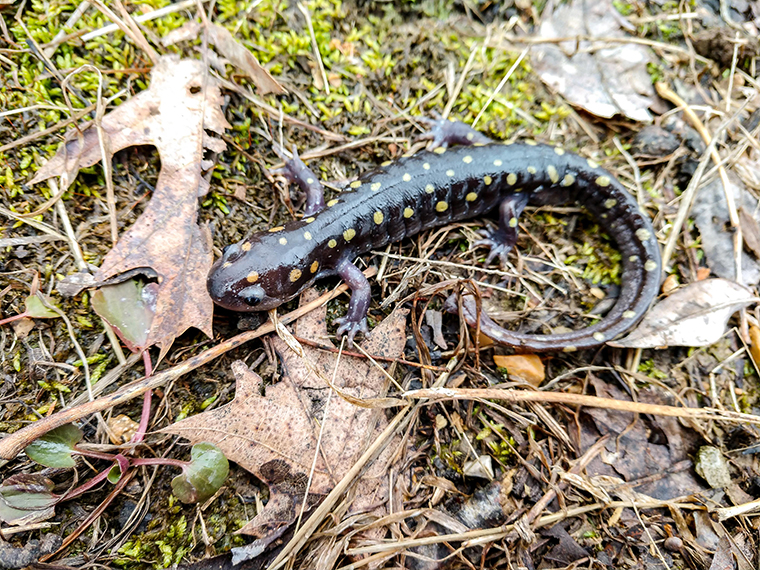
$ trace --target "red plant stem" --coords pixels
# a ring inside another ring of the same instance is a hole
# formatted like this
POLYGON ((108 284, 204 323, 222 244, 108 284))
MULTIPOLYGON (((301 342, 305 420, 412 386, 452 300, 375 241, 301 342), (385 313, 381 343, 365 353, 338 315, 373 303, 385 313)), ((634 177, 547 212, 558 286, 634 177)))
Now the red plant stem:
POLYGON ((61 498, 61 502, 65 500, 69 500, 79 496, 91 489, 107 478, 108 474, 110 471, 110 466, 109 468, 99 473, 89 481, 67 493, 61 498))
POLYGON ((154 465, 164 465, 178 467, 183 469, 191 464, 190 462, 168 458, 136 458, 130 460, 131 465, 135 466, 154 465))
MULTIPOLYGON (((186 467, 191 462, 168 458, 128 458, 131 466, 152 465, 165 465, 174 466, 182 468, 186 467)), ((84 450, 74 447, 73 453, 84 456, 117 462, 117 456, 113 454, 84 450)))
POLYGON ((23 313, 11 316, 4 319, 0 320, 0 326, 26 317, 28 316, 27 311, 24 311, 23 313))
MULTIPOLYGON (((131 442, 134 443, 140 443, 144 438, 149 424, 151 407, 152 389, 145 392, 143 400, 143 405, 140 423, 137 431, 133 436, 131 442)), ((142 353, 146 374, 146 378, 152 376, 152 363, 148 349, 142 351, 142 353)))
POLYGON ((135 476, 135 471, 130 471, 122 476, 106 499, 94 510, 90 514, 80 526, 65 538, 60 548, 54 552, 40 557, 39 562, 45 562, 58 554, 64 550, 82 534, 105 510, 112 501, 120 494, 122 490, 131 480, 135 476))

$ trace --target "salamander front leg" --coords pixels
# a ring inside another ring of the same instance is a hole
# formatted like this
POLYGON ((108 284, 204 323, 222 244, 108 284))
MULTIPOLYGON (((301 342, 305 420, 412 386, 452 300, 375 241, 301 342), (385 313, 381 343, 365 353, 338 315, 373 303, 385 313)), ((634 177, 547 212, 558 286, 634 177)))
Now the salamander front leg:
POLYGON ((296 183, 306 195, 306 202, 304 210, 304 217, 308 217, 312 216, 325 208, 324 189, 316 174, 303 163, 298 154, 295 145, 292 150, 292 159, 285 156, 281 148, 275 145, 273 149, 280 158, 285 161, 285 167, 278 169, 274 169, 270 171, 272 174, 281 175, 291 182, 296 183))
POLYGON ((509 196, 502 201, 499 210, 499 229, 492 231, 484 230, 480 233, 485 238, 474 242, 474 247, 485 246, 491 249, 486 261, 488 265, 498 254, 502 267, 506 264, 508 254, 517 242, 517 235, 518 219, 528 202, 528 195, 524 193, 517 193, 509 196))
POLYGON ((353 346, 353 340, 358 331, 368 335, 367 314, 371 298, 371 287, 363 273, 350 261, 346 260, 340 263, 337 268, 337 273, 347 284, 352 291, 346 316, 334 320, 339 326, 337 330, 338 337, 347 334, 349 346, 353 346))
POLYGON ((439 147, 446 148, 450 145, 463 145, 484 144, 493 143, 493 141, 483 134, 475 130, 464 122, 445 119, 432 119, 421 117, 419 120, 429 126, 429 130, 421 135, 421 139, 433 139, 430 148, 433 149, 439 147))

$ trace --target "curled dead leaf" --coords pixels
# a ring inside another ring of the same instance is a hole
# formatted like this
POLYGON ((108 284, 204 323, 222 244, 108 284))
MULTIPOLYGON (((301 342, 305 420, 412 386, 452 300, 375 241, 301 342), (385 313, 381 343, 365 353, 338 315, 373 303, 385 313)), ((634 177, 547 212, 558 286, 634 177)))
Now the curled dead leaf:
POLYGON ((545 371, 543 361, 536 354, 519 354, 515 355, 494 355, 493 358, 496 365, 507 370, 510 376, 519 378, 527 382, 535 387, 539 386, 545 378, 545 371))
POLYGON ((733 281, 717 278, 692 283, 680 289, 654 306, 647 314, 635 330, 623 339, 607 343, 611 346, 630 348, 651 348, 665 346, 707 346, 719 340, 725 331, 728 320, 736 311, 758 301, 749 289, 733 281))

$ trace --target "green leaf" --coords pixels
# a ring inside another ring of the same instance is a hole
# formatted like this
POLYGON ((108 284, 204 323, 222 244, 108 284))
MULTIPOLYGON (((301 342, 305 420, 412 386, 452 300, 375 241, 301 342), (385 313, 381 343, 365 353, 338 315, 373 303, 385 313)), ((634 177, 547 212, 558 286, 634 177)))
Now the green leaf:
POLYGON ((229 470, 229 464, 227 459, 218 447, 210 443, 200 443, 193 446, 191 453, 191 462, 183 469, 183 473, 174 478, 172 482, 172 488, 175 495, 184 503, 193 503, 203 501, 214 495, 223 484, 227 477, 229 470))
POLYGON ((54 516, 54 506, 59 497, 51 492, 54 487, 53 482, 39 474, 17 474, 6 479, 0 486, 0 520, 8 524, 23 525, 42 521, 54 516))
POLYGON ((121 479, 122 473, 120 466, 118 464, 114 464, 110 469, 108 474, 107 479, 110 483, 115 484, 121 479))
POLYGON ((158 287, 156 283, 145 283, 136 279, 131 279, 121 283, 102 287, 92 294, 91 303, 96 313, 109 323, 131 352, 139 352, 147 347, 148 338, 155 310, 158 287))
POLYGON ((72 424, 66 424, 49 432, 26 447, 25 451, 28 457, 36 462, 48 467, 60 468, 65 467, 74 467, 76 463, 71 456, 74 447, 82 438, 82 434, 81 430, 72 424))
MULTIPOLYGON (((25 305, 27 316, 35 318, 58 318, 60 315, 44 305, 40 297, 43 293, 38 293, 35 295, 31 295, 25 299, 25 305)), ((45 301, 52 306, 53 304, 51 300, 45 296, 44 297, 45 301)))

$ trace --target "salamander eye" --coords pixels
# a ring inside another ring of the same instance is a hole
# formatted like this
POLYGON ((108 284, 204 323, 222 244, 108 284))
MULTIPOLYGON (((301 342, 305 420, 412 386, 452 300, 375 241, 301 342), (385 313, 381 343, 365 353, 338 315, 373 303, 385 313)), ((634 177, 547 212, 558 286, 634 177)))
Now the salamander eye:
POLYGON ((250 306, 256 306, 262 301, 265 296, 265 292, 263 288, 259 285, 252 285, 245 288, 240 291, 239 296, 250 306))

